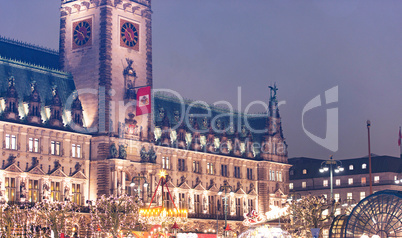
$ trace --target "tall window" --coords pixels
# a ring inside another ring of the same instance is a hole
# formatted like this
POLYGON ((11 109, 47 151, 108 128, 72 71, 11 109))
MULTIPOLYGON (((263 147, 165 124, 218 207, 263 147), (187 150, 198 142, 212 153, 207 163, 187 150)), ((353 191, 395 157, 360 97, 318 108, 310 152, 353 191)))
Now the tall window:
POLYGON ((209 163, 208 161, 207 166, 207 174, 209 174, 213 175, 214 173, 214 164, 213 163, 209 163))
POLYGON ((18 150, 17 149, 17 145, 16 136, 14 135, 6 134, 6 149, 18 150))
POLYGON ((183 159, 178 159, 178 171, 185 171, 185 160, 183 159))
POLYGON ((81 158, 81 145, 72 144, 72 157, 75 158, 81 158))
POLYGON ((323 180, 323 185, 324 187, 328 187, 328 180, 323 180))
POLYGON ((349 178, 348 180, 348 184, 351 185, 353 185, 353 178, 349 178))
POLYGON ((241 178, 240 171, 240 167, 238 166, 234 166, 234 177, 237 178, 241 178))
POLYGON ((170 169, 170 164, 169 157, 162 157, 162 168, 165 169, 170 169))
POLYGON ((73 182, 72 187, 72 202, 78 204, 76 205, 81 205, 81 185, 79 184, 74 184, 73 182))
POLYGON ((353 198, 353 194, 351 193, 347 193, 347 200, 352 200, 353 198))
POLYGON ((247 168, 247 179, 252 180, 253 180, 253 170, 251 168, 247 168))
POLYGON ((6 197, 10 203, 16 201, 16 182, 15 178, 6 177, 5 180, 6 193, 6 197))
POLYGON ((227 167, 229 166, 225 165, 221 165, 221 174, 222 176, 226 176, 227 177, 228 176, 228 172, 227 167))
POLYGON ((273 171, 270 170, 271 181, 275 181, 275 171, 271 170, 273 171))
POLYGON ((197 214, 201 213, 201 208, 200 195, 198 194, 194 194, 194 201, 195 213, 197 214))
POLYGON ((28 189, 28 201, 31 202, 38 202, 39 200, 39 180, 29 180, 28 189))
POLYGON ((360 200, 363 200, 366 196, 364 191, 362 192, 360 192, 360 200))
POLYGON ((179 193, 179 208, 181 209, 185 209, 187 208, 186 203, 185 197, 185 193, 179 193))
POLYGON ((235 198, 236 206, 236 216, 239 216, 237 217, 241 216, 241 199, 239 198, 235 198))
POLYGON ((302 188, 306 188, 306 182, 302 182, 302 188))
POLYGON ((289 183, 289 189, 292 190, 293 188, 293 183, 289 183))
POLYGON ((193 161, 193 172, 198 173, 200 173, 200 162, 198 161, 193 161))
POLYGON ((163 198, 164 202, 164 207, 168 209, 172 208, 173 204, 171 202, 170 197, 168 192, 164 192, 163 198))
POLYGON ((366 177, 362 177, 361 180, 361 185, 366 185, 366 177))
POLYGON ((209 214, 216 214, 215 203, 215 196, 208 196, 208 202, 209 210, 209 214))
POLYGON ((60 142, 56 141, 51 141, 51 154, 54 155, 60 155, 60 142))
POLYGON ((334 199, 335 201, 339 201, 340 197, 340 195, 341 194, 338 193, 334 194, 334 199))
POLYGON ((29 138, 29 141, 28 146, 29 152, 33 152, 38 153, 39 151, 39 139, 37 138, 29 138))
POLYGON ((283 178, 282 180, 282 173, 283 172, 279 171, 279 180, 278 181, 282 182, 283 178))
POLYGON ((341 184, 341 180, 340 179, 336 179, 336 186, 340 186, 341 184))
POLYGON ((379 183, 380 181, 380 177, 378 176, 374 176, 374 183, 379 183))
POLYGON ((61 196, 60 198, 61 193, 60 190, 61 192, 60 182, 51 182, 51 201, 61 201, 61 196))
POLYGON ((250 212, 254 210, 254 201, 252 199, 248 199, 248 212, 250 212))

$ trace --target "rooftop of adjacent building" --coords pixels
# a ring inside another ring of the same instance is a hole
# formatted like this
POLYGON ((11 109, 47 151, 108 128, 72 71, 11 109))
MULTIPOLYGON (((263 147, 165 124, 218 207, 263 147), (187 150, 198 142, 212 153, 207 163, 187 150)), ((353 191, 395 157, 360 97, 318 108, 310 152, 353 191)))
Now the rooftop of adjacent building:
POLYGON ((22 62, 30 65, 41 66, 45 68, 54 69, 59 69, 59 55, 58 51, 43 47, 27 43, 12 39, 7 38, 0 36, 0 56, 3 58, 22 62))
MULTIPOLYGON (((295 158, 289 158, 288 160, 289 164, 294 165, 289 169, 290 176, 290 180, 306 179, 311 178, 328 177, 328 172, 323 173, 319 172, 322 163, 328 159, 320 159, 301 157, 297 157, 295 158)), ((402 159, 397 157, 382 155, 382 156, 373 154, 371 155, 372 165, 372 173, 380 173, 387 172, 402 173, 402 159)), ((338 173, 334 173, 334 176, 342 176, 364 174, 369 174, 369 156, 364 157, 345 159, 338 159, 342 164, 344 171, 338 173)))

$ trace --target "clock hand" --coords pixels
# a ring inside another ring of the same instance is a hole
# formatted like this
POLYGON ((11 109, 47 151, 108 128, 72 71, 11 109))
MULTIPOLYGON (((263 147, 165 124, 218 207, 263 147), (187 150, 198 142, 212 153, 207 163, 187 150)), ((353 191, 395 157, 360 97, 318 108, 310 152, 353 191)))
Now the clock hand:
POLYGON ((130 32, 128 31, 126 31, 128 34, 130 38, 130 40, 128 41, 132 41, 132 37, 130 32))
POLYGON ((84 34, 80 31, 78 30, 74 30, 77 32, 81 34, 83 38, 85 38, 84 34))

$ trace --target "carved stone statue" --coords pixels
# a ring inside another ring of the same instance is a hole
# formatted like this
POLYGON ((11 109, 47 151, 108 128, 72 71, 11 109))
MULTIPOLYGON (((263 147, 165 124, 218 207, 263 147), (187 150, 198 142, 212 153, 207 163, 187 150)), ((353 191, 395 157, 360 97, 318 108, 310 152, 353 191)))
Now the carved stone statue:
POLYGON ((153 147, 152 146, 148 152, 149 156, 149 160, 151 163, 155 163, 157 158, 157 157, 156 153, 153 147))
POLYGON ((149 156, 144 146, 143 146, 140 151, 141 162, 149 162, 149 156))
POLYGON ((69 201, 70 199, 70 188, 67 186, 65 186, 64 191, 64 196, 66 201, 69 201))
POLYGON ((48 183, 46 181, 43 185, 42 192, 43 200, 49 200, 50 198, 50 187, 48 183))
POLYGON ((115 143, 112 143, 110 147, 110 154, 111 158, 116 158, 118 157, 118 153, 115 143))
POLYGON ((20 184, 20 198, 26 198, 26 186, 24 181, 23 180, 20 184))
POLYGON ((77 172, 81 170, 82 165, 78 162, 75 164, 75 171, 77 172))
POLYGON ((124 145, 119 145, 119 158, 122 159, 126 159, 127 157, 126 146, 124 145))
POLYGON ((276 96, 278 89, 276 86, 276 85, 275 83, 273 87, 271 86, 269 86, 270 92, 270 99, 272 100, 276 100, 276 96))

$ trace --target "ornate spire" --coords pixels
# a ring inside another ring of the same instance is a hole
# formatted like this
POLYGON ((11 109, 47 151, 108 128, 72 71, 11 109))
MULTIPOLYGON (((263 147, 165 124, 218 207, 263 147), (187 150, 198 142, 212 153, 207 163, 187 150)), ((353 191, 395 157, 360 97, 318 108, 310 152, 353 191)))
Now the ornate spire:
POLYGON ((29 110, 27 119, 29 123, 40 124, 42 123, 41 116, 41 99, 39 93, 37 89, 37 85, 36 81, 32 81, 31 86, 31 95, 29 96, 28 103, 29 104, 28 106, 29 110))
POLYGON ((19 118, 18 105, 18 95, 17 91, 15 87, 14 77, 12 76, 11 76, 8 83, 9 85, 6 96, 5 101, 6 106, 5 107, 5 113, 4 115, 5 119, 14 120, 18 120, 19 118))
POLYGON ((74 124, 74 126, 77 126, 82 127, 83 125, 83 110, 81 102, 79 99, 78 95, 76 95, 76 91, 74 95, 75 98, 72 104, 71 111, 71 115, 72 121, 74 124))
POLYGON ((49 125, 56 127, 63 127, 62 112, 62 103, 59 95, 58 90, 56 85, 54 85, 52 89, 53 98, 50 106, 50 111, 51 115, 49 119, 49 125))
POLYGON ((260 156, 265 160, 271 160, 279 162, 287 162, 287 146, 283 135, 281 123, 281 118, 279 112, 277 97, 277 93, 278 89, 274 83, 274 86, 269 86, 270 90, 270 94, 269 109, 266 126, 266 132, 262 139, 262 144, 260 156))

